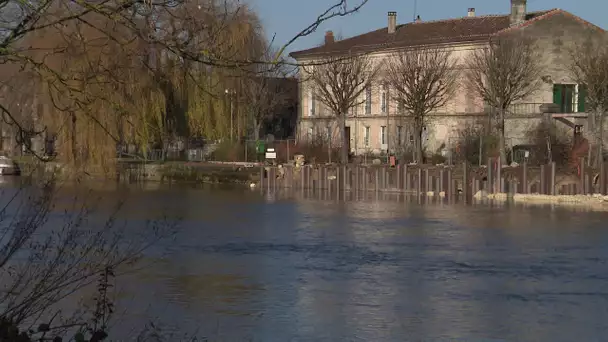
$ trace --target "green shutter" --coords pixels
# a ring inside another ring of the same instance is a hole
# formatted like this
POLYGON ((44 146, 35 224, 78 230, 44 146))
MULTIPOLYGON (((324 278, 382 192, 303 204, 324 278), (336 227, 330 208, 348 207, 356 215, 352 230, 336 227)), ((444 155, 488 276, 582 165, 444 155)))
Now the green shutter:
POLYGON ((561 84, 554 84, 553 89, 553 103, 556 104, 560 106, 560 111, 562 111, 563 110, 562 105, 562 94, 563 88, 561 84))
POLYGON ((583 113, 585 112, 585 105, 587 93, 586 88, 584 85, 579 85, 578 92, 578 112, 583 113))

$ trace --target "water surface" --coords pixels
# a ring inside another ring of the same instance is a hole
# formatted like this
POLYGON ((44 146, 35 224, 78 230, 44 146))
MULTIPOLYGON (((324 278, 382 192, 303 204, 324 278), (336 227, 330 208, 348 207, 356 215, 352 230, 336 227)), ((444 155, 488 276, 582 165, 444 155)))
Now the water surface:
POLYGON ((357 201, 320 200, 303 196, 270 196, 247 190, 214 190, 189 187, 160 187, 156 189, 131 189, 105 192, 103 199, 128 198, 123 217, 141 229, 144 218, 164 213, 184 219, 175 240, 163 242, 148 253, 149 268, 121 280, 118 303, 122 310, 114 328, 126 337, 128 329, 152 319, 163 324, 169 330, 172 326, 220 341, 406 341, 431 340, 584 341, 603 340, 608 334, 608 218, 607 214, 546 207, 525 207, 510 205, 467 205, 388 200, 374 197, 357 201))

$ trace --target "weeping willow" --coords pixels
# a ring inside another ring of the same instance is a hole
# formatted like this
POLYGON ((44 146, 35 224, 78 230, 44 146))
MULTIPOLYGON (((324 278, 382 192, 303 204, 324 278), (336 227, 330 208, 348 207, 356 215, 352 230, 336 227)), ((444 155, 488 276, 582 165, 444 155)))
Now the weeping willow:
MULTIPOLYGON (((250 71, 230 61, 245 61, 254 59, 266 47, 259 19, 252 10, 235 2, 231 7, 226 7, 223 1, 202 0, 203 6, 198 6, 196 2, 188 2, 164 11, 172 15, 155 17, 168 45, 185 34, 193 37, 183 49, 202 56, 213 56, 214 63, 188 61, 160 44, 152 46, 141 38, 144 34, 133 32, 132 28, 102 16, 91 14, 85 17, 86 21, 73 21, 59 27, 50 27, 29 36, 25 43, 36 48, 28 55, 32 62, 25 63, 25 67, 35 71, 35 91, 29 101, 44 104, 36 110, 38 128, 55 137, 55 146, 60 162, 87 170, 99 170, 109 175, 113 174, 116 166, 116 148, 119 143, 137 146, 141 156, 153 148, 163 148, 176 137, 203 137, 207 139, 222 139, 231 134, 231 104, 234 114, 233 127, 244 114, 239 108, 237 98, 227 96, 225 89, 238 90, 239 78, 250 71)), ((145 19, 139 19, 139 26, 146 27, 145 19)))

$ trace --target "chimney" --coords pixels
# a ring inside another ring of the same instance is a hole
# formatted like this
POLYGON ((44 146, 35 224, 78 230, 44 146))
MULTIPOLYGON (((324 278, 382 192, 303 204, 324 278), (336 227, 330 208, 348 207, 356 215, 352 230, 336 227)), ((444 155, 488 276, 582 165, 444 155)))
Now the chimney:
POLYGON ((526 10, 527 0, 511 0, 511 4, 510 23, 512 25, 516 25, 520 24, 525 21, 526 15, 526 10))
POLYGON ((415 18, 415 22, 419 23, 420 22, 422 21, 420 15, 417 15, 416 20, 415 18))
POLYGON ((468 11, 468 17, 475 17, 476 13, 475 12, 475 8, 469 8, 468 11))
POLYGON ((397 24, 396 23, 397 17, 397 13, 395 12, 388 12, 388 33, 391 34, 395 33, 397 24))
POLYGON ((334 36, 333 31, 326 31, 325 38, 325 45, 328 45, 334 43, 335 39, 334 36))

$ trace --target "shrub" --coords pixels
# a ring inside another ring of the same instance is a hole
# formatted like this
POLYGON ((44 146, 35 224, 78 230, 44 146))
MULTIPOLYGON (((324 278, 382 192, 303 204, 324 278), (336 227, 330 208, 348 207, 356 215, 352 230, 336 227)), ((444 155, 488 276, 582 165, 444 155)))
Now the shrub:
POLYGON ((459 131, 458 140, 454 152, 454 161, 464 162, 465 161, 471 164, 478 164, 480 159, 480 144, 481 146, 481 159, 483 165, 488 157, 494 157, 499 155, 499 140, 497 136, 493 134, 488 134, 484 128, 478 125, 468 125, 459 131))
POLYGON ((564 132, 559 130, 554 123, 551 123, 543 121, 529 131, 529 135, 531 138, 531 143, 534 147, 534 153, 532 153, 529 162, 535 164, 545 164, 551 161, 555 162, 559 165, 565 165, 568 163, 571 151, 571 138, 564 132))

